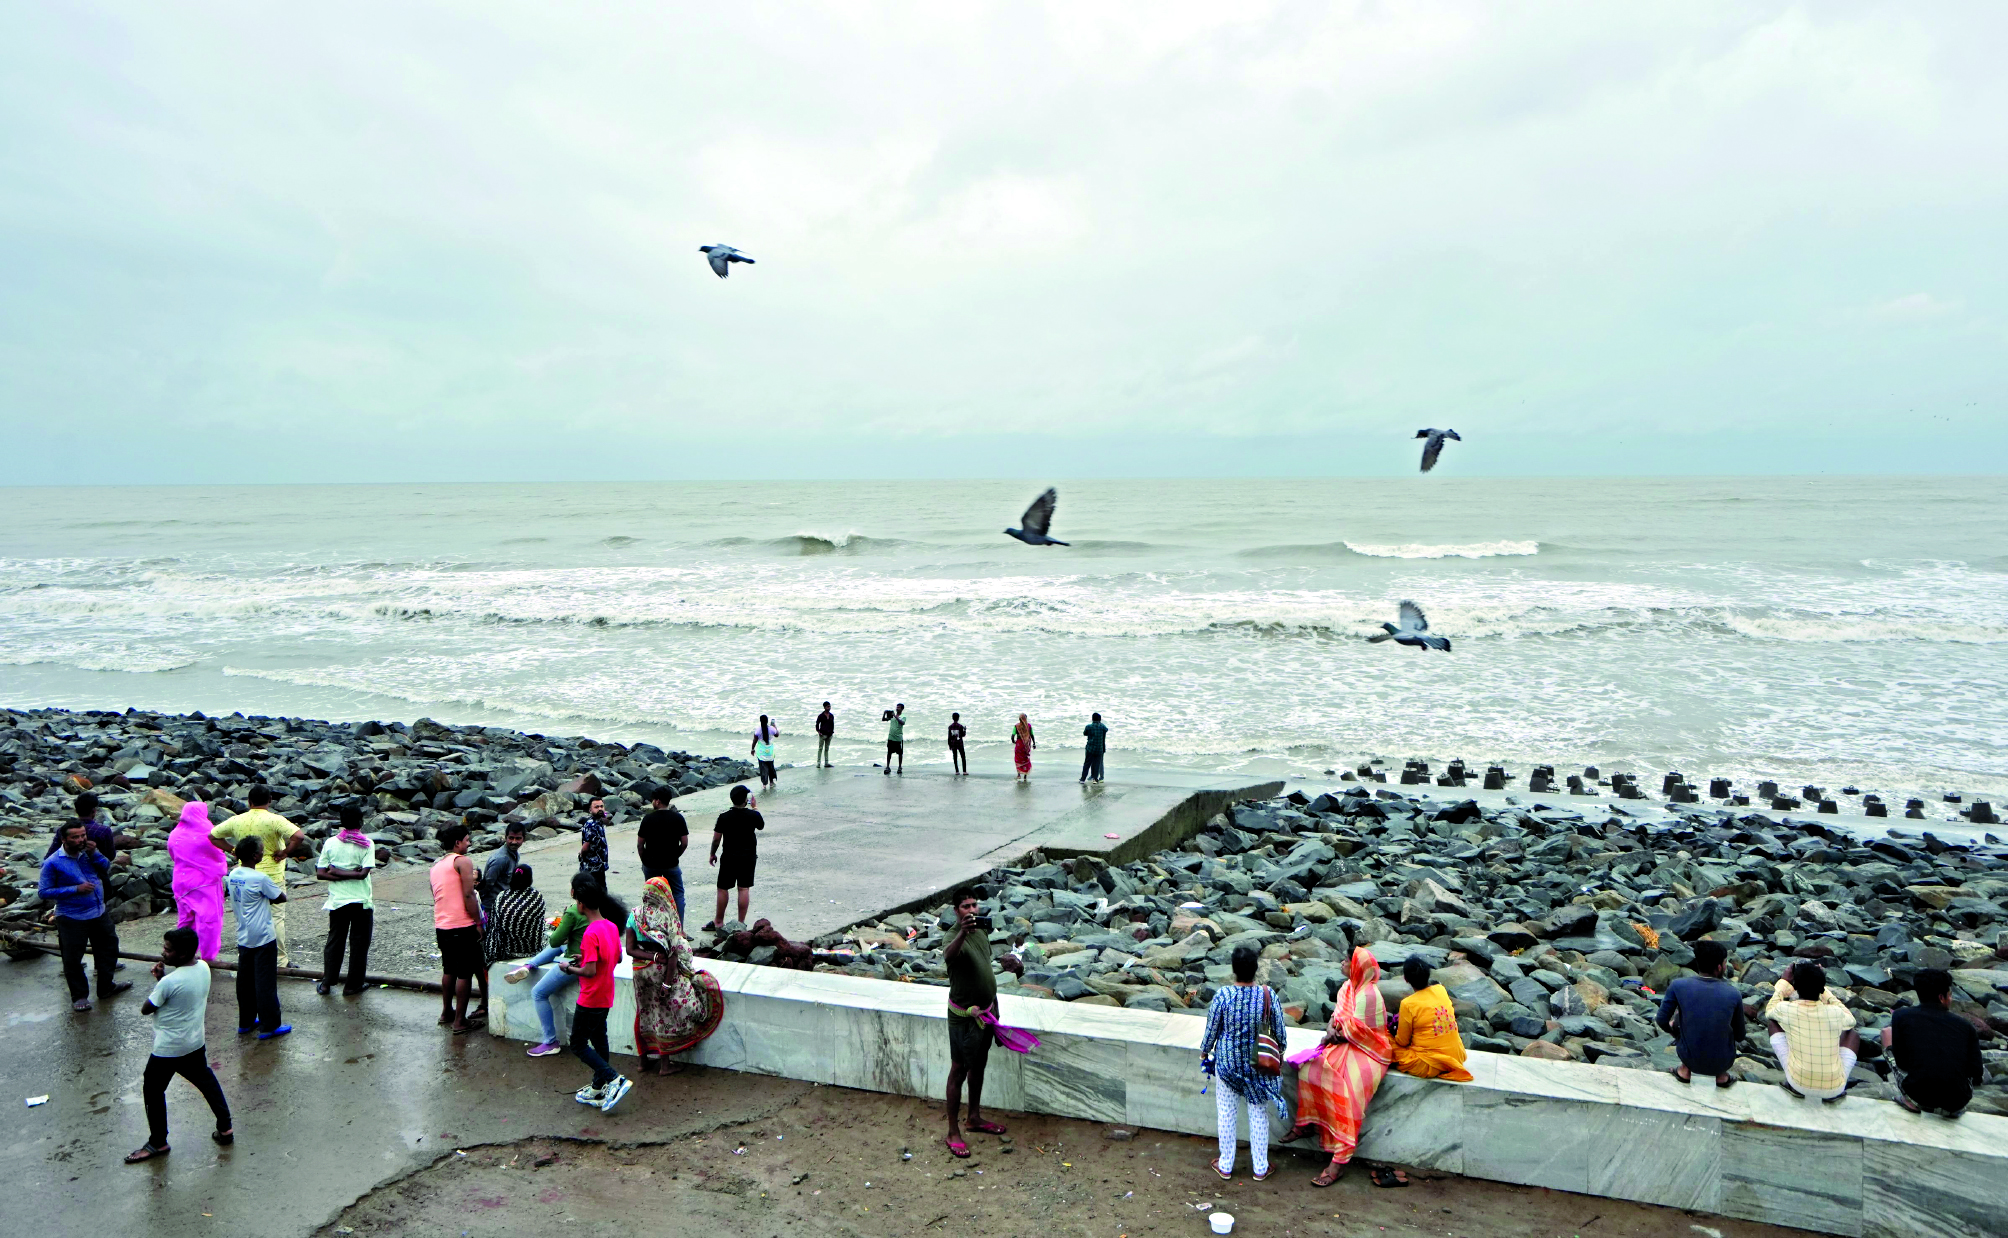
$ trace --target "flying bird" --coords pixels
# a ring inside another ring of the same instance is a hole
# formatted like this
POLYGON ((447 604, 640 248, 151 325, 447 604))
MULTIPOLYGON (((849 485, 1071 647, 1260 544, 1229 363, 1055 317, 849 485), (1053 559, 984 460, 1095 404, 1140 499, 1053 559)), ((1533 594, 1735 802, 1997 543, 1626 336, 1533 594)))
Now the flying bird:
POLYGON ((1384 632, 1367 637, 1370 644, 1392 640, 1400 644, 1420 648, 1428 648, 1448 652, 1452 649, 1450 639, 1429 634, 1427 620, 1422 610, 1412 601, 1404 600, 1399 604, 1400 624, 1383 623, 1384 632))
MULTIPOLYGON (((1421 471, 1426 473, 1434 467, 1446 439, 1461 441, 1461 437, 1452 429, 1439 430, 1430 428, 1418 431, 1414 437, 1427 440, 1421 458, 1421 471)), ((714 266, 718 265, 714 258, 714 266)))
POLYGON ((755 260, 745 256, 730 245, 708 245, 699 247, 699 251, 706 254, 710 266, 720 279, 728 278, 730 263, 754 264, 755 260))
POLYGON ((1056 488, 1049 487, 1031 503, 1021 518, 1022 528, 1007 528, 1004 533, 1029 545, 1041 546, 1046 545, 1067 546, 1071 544, 1047 537, 1057 502, 1056 488))

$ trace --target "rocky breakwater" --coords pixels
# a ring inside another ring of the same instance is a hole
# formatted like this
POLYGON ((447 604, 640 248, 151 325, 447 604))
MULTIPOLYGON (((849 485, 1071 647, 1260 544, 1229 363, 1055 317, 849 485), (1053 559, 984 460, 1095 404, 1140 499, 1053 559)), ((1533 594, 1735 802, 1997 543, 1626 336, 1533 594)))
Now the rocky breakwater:
MULTIPOLYGON (((442 854, 434 833, 447 824, 463 820, 475 830, 473 851, 498 847, 505 824, 524 821, 536 838, 576 829, 589 799, 602 796, 616 822, 639 817, 650 789, 667 784, 679 795, 750 777, 755 768, 744 761, 668 752, 646 743, 629 746, 578 737, 555 738, 492 727, 452 726, 432 721, 334 723, 307 719, 43 710, 0 710, 0 918, 19 928, 46 912, 35 891, 39 866, 57 823, 71 817, 74 796, 88 790, 100 797, 100 817, 119 834, 110 901, 116 919, 150 915, 170 905, 171 865, 164 843, 186 800, 201 794, 216 822, 244 809, 250 787, 262 783, 274 791, 274 807, 318 842, 338 827, 337 814, 345 804, 361 805, 379 866, 428 863, 442 854)), ((289 861, 289 886, 313 882, 310 860, 289 861)))
MULTIPOLYGON (((1292 1022, 1325 1023, 1354 945, 1366 945, 1386 968, 1381 986, 1391 1006, 1409 993, 1399 964, 1420 955, 1452 995, 1468 1048, 1629 1069, 1672 1069, 1672 1039, 1654 1024, 1658 992, 1683 973, 1700 938, 1724 942, 1751 1019, 1735 1072, 1746 1081, 1779 1078, 1759 1012, 1790 963, 1813 958, 1861 1025, 1865 1052, 1855 1075, 1860 1095, 1891 1096, 1877 1036, 1921 967, 1951 969, 1956 1011, 1980 1029, 1987 1076, 1974 1107, 2008 1115, 2008 851, 1995 840, 1963 845, 1924 834, 1859 841, 1821 825, 1701 808, 1651 827, 1614 808, 1532 803, 1495 809, 1355 787, 1346 793, 1239 803, 1181 848, 1114 868, 1086 858, 992 870, 978 887, 999 958, 1002 991, 1094 1004, 1202 1014, 1238 946, 1255 945, 1292 1022)), ((946 983, 940 952, 950 930, 942 910, 887 917, 823 942, 818 967, 925 983, 946 983)))

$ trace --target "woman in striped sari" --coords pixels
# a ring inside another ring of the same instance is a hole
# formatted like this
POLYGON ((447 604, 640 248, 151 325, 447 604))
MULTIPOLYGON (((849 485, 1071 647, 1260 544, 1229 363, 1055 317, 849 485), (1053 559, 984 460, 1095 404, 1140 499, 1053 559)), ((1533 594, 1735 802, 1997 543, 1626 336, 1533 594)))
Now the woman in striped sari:
POLYGON ((1378 989, 1380 966, 1365 947, 1355 949, 1350 959, 1350 979, 1339 991, 1329 1030, 1315 1056, 1299 1065, 1297 1125, 1283 1140, 1290 1143, 1317 1129, 1322 1146, 1333 1154, 1330 1162, 1313 1181, 1313 1186, 1326 1187, 1336 1182, 1353 1156, 1366 1110, 1393 1057, 1393 1045, 1386 1027, 1386 1007, 1378 989))

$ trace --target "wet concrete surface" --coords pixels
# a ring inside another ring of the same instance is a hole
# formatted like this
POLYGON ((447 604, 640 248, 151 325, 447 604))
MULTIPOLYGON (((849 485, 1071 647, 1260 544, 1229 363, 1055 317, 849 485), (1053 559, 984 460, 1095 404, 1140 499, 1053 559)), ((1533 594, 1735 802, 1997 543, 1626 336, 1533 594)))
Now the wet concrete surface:
POLYGON ((292 1035, 265 1042, 234 1035, 234 989, 219 972, 208 1009, 208 1053, 232 1107, 237 1139, 228 1149, 212 1144, 210 1110, 190 1084, 174 1079, 168 1088, 171 1156, 130 1167, 121 1158, 147 1139, 139 1082, 152 1044, 152 1020, 139 1012, 150 979, 143 964, 128 965, 135 989, 83 1015, 71 1012, 56 958, 0 964, 1 1076, 9 1081, 15 1118, 0 1149, 0 1174, 11 1184, 8 1231, 19 1234, 278 1235, 309 1234, 369 1190, 464 1148, 536 1135, 654 1141, 761 1116, 796 1102, 813 1085, 712 1071, 665 1080, 643 1079, 617 1113, 602 1116, 571 1098, 587 1074, 570 1055, 529 1060, 519 1045, 479 1033, 457 1037, 436 1025, 437 997, 379 989, 353 999, 316 997, 310 983, 281 983, 292 1035), (49 1103, 27 1109, 24 1098, 44 1094, 49 1103))

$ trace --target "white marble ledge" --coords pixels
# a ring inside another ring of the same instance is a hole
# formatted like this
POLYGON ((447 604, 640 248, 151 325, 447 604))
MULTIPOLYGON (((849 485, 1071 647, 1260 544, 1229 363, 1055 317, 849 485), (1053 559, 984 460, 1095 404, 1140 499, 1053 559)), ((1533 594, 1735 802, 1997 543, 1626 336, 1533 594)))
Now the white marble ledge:
MULTIPOLYGON (((1974 1114, 1958 1121, 1909 1114, 1890 1103, 1857 1098, 1833 1105, 1797 1100, 1773 1085, 1744 1082, 1722 1091, 1705 1079, 1684 1086, 1667 1074, 1474 1052, 1467 1061, 1474 1082, 1416 1081, 1432 1088, 1485 1089, 1539 1099, 1585 1102, 1801 1131, 1809 1135, 1866 1138, 2008 1160, 2008 1119, 1974 1114)), ((947 989, 831 973, 804 972, 718 960, 701 960, 727 993, 729 1022, 732 997, 757 998, 928 1019, 946 1019, 947 989)), ((1189 1016, 1025 998, 1005 993, 999 1004, 1003 1022, 1044 1035, 1115 1041, 1195 1054, 1204 1034, 1205 1020, 1189 1016)), ((1295 1052, 1316 1044, 1323 1034, 1319 1028, 1288 1028, 1286 1052, 1295 1052)), ((616 970, 617 981, 628 982, 633 972, 624 960, 616 970)))

